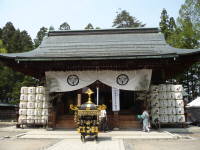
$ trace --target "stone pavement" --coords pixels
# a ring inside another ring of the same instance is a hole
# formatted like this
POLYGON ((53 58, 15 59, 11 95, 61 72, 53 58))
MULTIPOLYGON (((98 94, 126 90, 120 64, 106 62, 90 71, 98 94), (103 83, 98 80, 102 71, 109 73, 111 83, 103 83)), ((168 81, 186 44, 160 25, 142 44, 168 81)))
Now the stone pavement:
POLYGON ((84 143, 82 143, 80 139, 65 139, 48 148, 47 150, 81 150, 79 149, 84 150, 125 150, 124 143, 123 145, 123 140, 117 139, 113 140, 109 139, 104 139, 102 138, 98 140, 100 141, 87 141, 84 143))
MULTIPOLYGON (((176 139, 180 138, 178 135, 169 133, 170 132, 164 131, 159 132, 157 131, 152 131, 148 133, 147 132, 137 131, 109 131, 111 132, 104 133, 100 133, 98 134, 99 138, 103 138, 118 139, 176 139)), ((34 130, 18 135, 18 138, 31 139, 38 139, 36 138, 45 139, 80 139, 80 134, 75 131, 63 131, 65 130, 59 131, 55 131, 37 130, 34 130)))
POLYGON ((180 138, 178 135, 169 133, 170 132, 163 131, 159 132, 155 131, 151 131, 150 133, 139 131, 112 131, 105 133, 99 133, 98 136, 98 140, 96 141, 91 137, 86 137, 86 141, 85 143, 81 142, 80 138, 80 134, 75 131, 63 131, 65 130, 60 131, 56 130, 57 131, 36 130, 32 130, 17 136, 20 139, 60 139, 60 141, 47 149, 45 150, 81 150, 125 150, 124 139, 160 139, 167 140, 172 139, 176 139, 180 138))
MULTIPOLYGON (((200 127, 181 128, 183 129, 178 128, 162 129, 159 131, 155 131, 153 130, 149 133, 144 132, 137 130, 130 130, 110 131, 106 133, 98 133, 98 141, 93 140, 93 138, 89 137, 86 138, 86 142, 82 143, 80 139, 80 134, 73 130, 60 130, 48 131, 45 129, 32 129, 28 128, 24 129, 17 129, 13 127, 0 128, 0 129, 0 133, 2 133, 2 138, 7 134, 14 138, 9 139, 3 138, 0 141, 0 150, 27 150, 27 146, 31 150, 74 150, 80 149, 83 150, 114 150, 133 150, 131 149, 141 150, 144 144, 142 144, 143 140, 146 140, 145 150, 151 146, 152 150, 156 149, 154 145, 157 145, 159 142, 161 147, 168 144, 173 145, 173 144, 177 147, 176 143, 184 143, 183 139, 188 141, 184 141, 192 146, 187 145, 186 143, 185 147, 190 148, 198 143, 198 139, 196 140, 184 138, 184 134, 179 133, 196 133, 200 134, 200 127), (40 143, 33 146, 30 146, 35 143, 40 143), (20 133, 16 135, 14 133, 20 133)), ((191 150, 196 148, 197 146, 191 150)))

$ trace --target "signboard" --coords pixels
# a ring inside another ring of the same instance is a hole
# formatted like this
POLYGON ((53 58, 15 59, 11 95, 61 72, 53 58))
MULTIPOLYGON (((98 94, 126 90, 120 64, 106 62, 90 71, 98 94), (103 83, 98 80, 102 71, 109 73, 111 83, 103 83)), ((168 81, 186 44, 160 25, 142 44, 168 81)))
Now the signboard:
POLYGON ((120 109, 120 90, 116 88, 113 88, 112 86, 112 111, 119 111, 120 109))

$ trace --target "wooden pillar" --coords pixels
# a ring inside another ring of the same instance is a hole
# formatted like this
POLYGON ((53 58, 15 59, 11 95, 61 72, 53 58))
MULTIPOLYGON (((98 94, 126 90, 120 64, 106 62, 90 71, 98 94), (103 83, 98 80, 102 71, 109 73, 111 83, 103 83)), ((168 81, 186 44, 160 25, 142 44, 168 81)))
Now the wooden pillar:
POLYGON ((119 130, 119 112, 118 111, 114 111, 114 115, 113 119, 114 123, 113 122, 114 127, 113 130, 117 130, 115 131, 119 130))

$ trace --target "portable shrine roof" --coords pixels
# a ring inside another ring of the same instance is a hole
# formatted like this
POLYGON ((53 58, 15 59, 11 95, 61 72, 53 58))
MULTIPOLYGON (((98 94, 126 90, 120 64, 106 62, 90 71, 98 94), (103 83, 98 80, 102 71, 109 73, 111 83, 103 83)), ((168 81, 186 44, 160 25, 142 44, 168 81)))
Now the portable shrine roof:
POLYGON ((31 51, 22 53, 18 53, 0 54, 0 58, 9 59, 13 59, 17 61, 44 61, 83 60, 93 60, 116 59, 135 59, 158 58, 163 58, 178 57, 184 55, 192 55, 200 53, 200 49, 182 49, 174 48, 168 45, 165 40, 163 35, 158 28, 127 28, 123 29, 109 29, 87 30, 80 30, 58 31, 53 31, 49 32, 47 36, 43 40, 39 47, 31 51))

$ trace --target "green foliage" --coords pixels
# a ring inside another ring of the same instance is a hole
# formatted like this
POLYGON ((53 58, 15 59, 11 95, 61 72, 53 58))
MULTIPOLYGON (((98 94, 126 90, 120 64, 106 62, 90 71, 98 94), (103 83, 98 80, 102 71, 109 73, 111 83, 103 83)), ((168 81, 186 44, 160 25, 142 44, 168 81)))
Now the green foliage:
POLYGON ((41 43, 43 39, 47 33, 48 29, 46 27, 42 27, 42 29, 41 27, 37 34, 36 39, 34 39, 34 47, 37 48, 41 43))
POLYGON ((21 31, 18 29, 17 31, 11 22, 9 22, 3 27, 2 32, 1 38, 6 49, 7 49, 8 53, 12 53, 28 51, 32 49, 33 49, 33 45, 31 37, 30 37, 26 31, 21 31))
POLYGON ((190 21, 193 26, 194 30, 199 33, 200 31, 200 1, 198 0, 185 0, 185 3, 182 5, 180 11, 179 9, 179 13, 180 17, 178 18, 179 22, 181 20, 190 20, 190 21))
POLYGON ((90 23, 85 27, 85 29, 90 30, 90 29, 94 29, 93 25, 90 23))
POLYGON ((129 14, 130 13, 125 10, 120 11, 122 12, 117 12, 117 15, 113 22, 113 27, 120 28, 124 28, 139 27, 143 27, 146 25, 144 24, 143 24, 138 20, 134 17, 129 14))
POLYGON ((167 13, 166 9, 163 9, 161 13, 161 18, 160 16, 161 20, 159 24, 160 26, 160 28, 162 33, 164 33, 165 39, 170 43, 168 40, 170 40, 173 33, 175 33, 177 29, 176 23, 173 17, 170 17, 170 19, 167 13))
MULTIPOLYGON (((200 42, 199 44, 200 38, 200 1, 198 0, 185 0, 185 2, 181 7, 181 8, 179 12, 179 16, 176 23, 175 21, 171 16, 170 20, 166 10, 164 8, 161 14, 161 20, 160 24, 161 32, 164 33, 165 38, 168 43, 174 47, 181 48, 189 49, 198 48, 200 47, 200 42)), ((178 82, 182 83, 187 92, 189 96, 189 99, 194 99, 197 95, 200 96, 200 64, 198 63, 192 66, 181 75, 177 77, 178 81, 178 82)))
POLYGON ((3 45, 3 43, 1 39, 0 42, 0 53, 7 53, 7 51, 3 45))
POLYGON ((70 30, 70 25, 66 22, 65 22, 61 24, 59 28, 59 30, 70 30))
MULTIPOLYGON (((39 82, 39 81, 31 77, 25 76, 22 74, 18 72, 16 72, 6 66, 0 65, 0 101, 16 104, 19 101, 20 91, 21 86, 33 86, 39 82)), ((33 49, 33 45, 31 37, 30 37, 26 31, 21 31, 18 29, 16 30, 12 23, 8 22, 3 28, 1 33, 2 33, 0 37, 0 53, 24 52, 33 49)))

